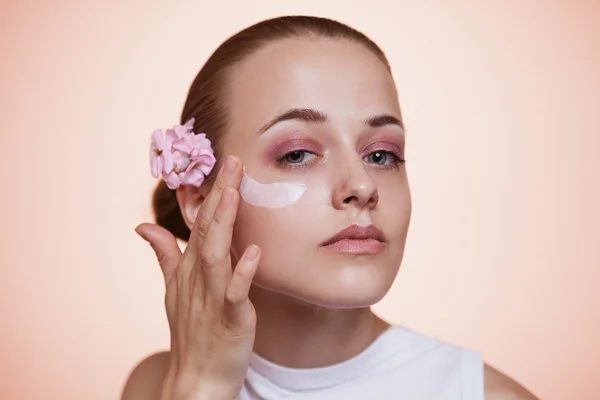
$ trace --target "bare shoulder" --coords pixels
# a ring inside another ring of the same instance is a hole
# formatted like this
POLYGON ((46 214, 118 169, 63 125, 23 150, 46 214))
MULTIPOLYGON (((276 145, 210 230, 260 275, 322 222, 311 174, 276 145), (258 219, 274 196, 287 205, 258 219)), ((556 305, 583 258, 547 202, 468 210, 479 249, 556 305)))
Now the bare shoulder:
POLYGON ((511 378, 487 364, 484 364, 484 375, 485 397, 486 400, 539 400, 539 399, 517 382, 511 378))
POLYGON ((121 400, 159 400, 160 398, 162 384, 167 373, 169 356, 169 352, 159 352, 151 355, 147 357, 134 367, 127 380, 122 391, 121 400))

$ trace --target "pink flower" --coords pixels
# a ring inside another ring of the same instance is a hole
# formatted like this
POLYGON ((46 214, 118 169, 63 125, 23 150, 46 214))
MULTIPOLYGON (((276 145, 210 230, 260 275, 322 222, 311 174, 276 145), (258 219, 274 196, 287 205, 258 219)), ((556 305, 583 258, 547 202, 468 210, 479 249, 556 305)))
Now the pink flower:
POLYGON ((178 151, 174 151, 173 154, 173 172, 178 173, 182 173, 186 171, 191 162, 191 160, 189 156, 182 153, 178 151))
POLYGON ((175 189, 180 185, 181 181, 181 180, 178 174, 174 172, 171 172, 171 173, 163 175, 163 178, 170 189, 175 189))
POLYGON ((177 138, 180 138, 189 135, 191 132, 193 135, 193 128, 195 120, 194 118, 190 118, 184 125, 177 125, 172 128, 172 129, 175 133, 177 138))
POLYGON ((153 132, 152 139, 150 157, 152 175, 156 178, 161 175, 169 188, 174 189, 181 185, 188 185, 198 187, 204 182, 205 178, 212 170, 216 162, 210 140, 206 138, 204 133, 196 135, 193 131, 194 118, 190 118, 184 125, 178 125, 166 130, 164 137, 161 129, 153 132))
POLYGON ((161 128, 153 132, 150 150, 150 156, 151 172, 153 177, 158 178, 162 172, 170 171, 172 168, 172 161, 171 146, 172 142, 175 138, 171 134, 163 135, 161 128))
POLYGON ((181 180, 181 184, 199 187, 203 183, 205 176, 209 174, 214 166, 216 160, 213 153, 210 140, 205 137, 207 136, 204 133, 195 135, 187 135, 177 139, 173 142, 172 147, 175 152, 183 155, 188 158, 189 163, 185 171, 185 176, 180 175, 181 180))
POLYGON ((181 180, 181 184, 193 186, 200 187, 204 181, 206 176, 209 174, 216 161, 212 154, 200 155, 195 161, 190 164, 181 180))

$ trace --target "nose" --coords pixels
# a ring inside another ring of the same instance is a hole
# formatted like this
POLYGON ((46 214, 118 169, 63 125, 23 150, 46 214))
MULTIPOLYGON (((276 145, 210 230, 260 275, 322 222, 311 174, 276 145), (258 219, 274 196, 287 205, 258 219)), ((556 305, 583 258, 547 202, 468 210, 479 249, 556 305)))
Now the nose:
POLYGON ((366 208, 373 209, 377 204, 379 199, 377 185, 366 169, 361 159, 351 165, 342 165, 338 171, 342 171, 340 178, 334 188, 332 201, 334 208, 341 210, 351 208, 357 208, 361 209, 366 208))

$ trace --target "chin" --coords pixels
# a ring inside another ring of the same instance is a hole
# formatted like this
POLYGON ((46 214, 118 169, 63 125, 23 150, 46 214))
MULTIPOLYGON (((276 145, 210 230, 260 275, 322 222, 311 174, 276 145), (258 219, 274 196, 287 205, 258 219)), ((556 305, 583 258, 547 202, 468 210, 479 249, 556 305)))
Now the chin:
POLYGON ((255 283, 262 288, 288 296, 302 302, 322 307, 339 309, 362 308, 372 306, 383 299, 392 286, 398 268, 387 269, 373 265, 354 265, 332 268, 330 264, 328 269, 311 268, 305 269, 300 276, 293 277, 288 274, 281 280, 269 279, 265 280, 259 279, 255 283))
POLYGON ((381 301, 388 291, 370 292, 359 292, 355 291, 351 292, 332 291, 327 293, 314 293, 309 296, 304 294, 305 298, 300 300, 322 307, 334 309, 353 309, 369 307, 381 301))
POLYGON ((316 286, 314 292, 310 293, 314 303, 324 307, 345 309, 350 308, 362 308, 371 306, 381 301, 389 291, 393 282, 393 277, 386 279, 382 276, 372 276, 366 277, 361 274, 346 274, 348 275, 327 282, 323 285, 316 286))

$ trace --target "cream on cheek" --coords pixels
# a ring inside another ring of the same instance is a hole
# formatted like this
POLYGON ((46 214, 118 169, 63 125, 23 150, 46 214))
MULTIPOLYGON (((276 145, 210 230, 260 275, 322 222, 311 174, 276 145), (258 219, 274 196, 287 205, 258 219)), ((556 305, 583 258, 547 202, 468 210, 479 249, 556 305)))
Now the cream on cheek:
MULTIPOLYGON (((248 204, 257 207, 272 209, 288 207, 299 201, 305 194, 307 190, 307 186, 306 182, 297 180, 268 182, 270 179, 259 178, 260 182, 249 175, 244 167, 243 177, 238 190, 242 199, 248 204)), ((275 141, 269 146, 269 150, 265 151, 268 165, 274 164, 274 161, 282 157, 291 152, 305 149, 305 148, 318 152, 318 149, 313 150, 316 146, 312 140, 308 140, 303 137, 295 136, 285 136, 275 141)), ((267 171, 271 169, 267 167, 267 171)))
POLYGON ((280 208, 290 206, 299 200, 306 191, 307 187, 305 183, 299 182, 288 182, 260 183, 247 174, 244 169, 244 174, 238 190, 242 199, 247 203, 253 206, 268 208, 280 208))

